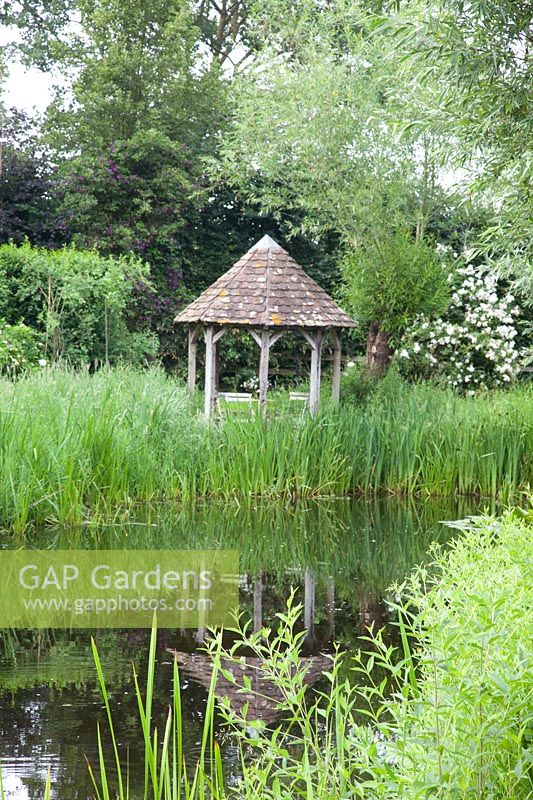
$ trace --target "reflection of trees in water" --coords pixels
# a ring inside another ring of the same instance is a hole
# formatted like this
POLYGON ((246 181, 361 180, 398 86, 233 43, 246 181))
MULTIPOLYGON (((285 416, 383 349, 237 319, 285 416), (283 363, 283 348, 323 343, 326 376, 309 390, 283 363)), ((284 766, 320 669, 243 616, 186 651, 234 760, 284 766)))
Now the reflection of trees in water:
POLYGON ((133 630, 119 632, 115 630, 89 631, 80 629, 75 631, 52 629, 25 629, 21 631, 3 630, 4 647, 0 655, 0 689, 13 690, 44 684, 58 690, 67 686, 81 687, 94 680, 94 663, 90 640, 93 635, 105 656, 105 664, 109 678, 114 681, 122 680, 131 673, 131 661, 139 659, 141 654, 138 644, 146 639, 146 632, 133 630), (109 657, 108 653, 114 653, 113 658, 109 657))
MULTIPOLYGON (((53 797, 59 800, 86 800, 93 795, 85 755, 97 769, 98 759, 96 730, 98 722, 106 737, 107 723, 90 644, 90 634, 95 633, 109 694, 113 718, 119 735, 121 757, 125 767, 128 755, 133 784, 142 785, 144 778, 144 743, 139 731, 138 709, 134 686, 132 666, 135 661, 140 684, 144 685, 150 631, 143 630, 110 630, 99 632, 76 631, 76 642, 68 642, 69 631, 56 631, 56 647, 50 652, 43 652, 39 661, 24 658, 20 652, 18 665, 0 663, 0 734, 2 765, 13 785, 27 786, 26 795, 30 800, 42 800, 45 773, 50 764, 52 768, 53 797)), ((159 638, 160 652, 154 695, 154 716, 159 727, 164 728, 172 686, 172 665, 164 650, 175 638, 175 632, 161 630, 159 638)), ((201 715, 205 698, 204 688, 190 686, 183 693, 182 704, 190 739, 183 744, 188 752, 201 735, 201 715)), ((106 751, 110 775, 114 775, 113 753, 111 749, 106 751)))
POLYGON ((244 576, 244 588, 241 597, 241 609, 244 618, 253 621, 254 632, 276 625, 276 614, 285 611, 287 597, 291 592, 295 592, 295 599, 302 607, 299 630, 305 630, 304 646, 306 653, 317 653, 322 649, 330 650, 335 640, 336 623, 341 630, 344 623, 349 623, 353 636, 366 635, 369 629, 378 630, 388 623, 387 608, 382 595, 362 589, 354 582, 350 596, 345 596, 337 602, 335 576, 317 577, 312 569, 308 567, 299 571, 292 569, 287 577, 285 584, 280 587, 280 576, 276 575, 270 580, 271 576, 263 571, 252 577, 244 576))
MULTIPOLYGON (((41 685, 36 687, 18 690, 9 703, 7 693, 1 694, 0 737, 2 744, 3 770, 7 777, 7 784, 11 781, 16 785, 25 786, 13 796, 35 800, 41 800, 46 772, 50 766, 53 785, 62 788, 59 797, 77 798, 80 787, 89 788, 87 769, 80 747, 81 742, 86 753, 96 758, 96 749, 90 746, 94 741, 98 708, 89 688, 81 686, 68 690, 60 690, 41 685), (90 716, 87 712, 88 706, 94 710, 90 716)), ((87 791, 79 797, 89 796, 87 791)))
MULTIPOLYGON (((260 569, 284 579, 287 569, 311 567, 318 578, 336 575, 337 595, 350 594, 354 580, 367 591, 383 592, 394 580, 402 578, 414 564, 424 560, 429 545, 435 540, 445 541, 450 532, 439 522, 444 519, 456 519, 479 510, 479 503, 471 500, 433 500, 425 502, 393 498, 376 498, 370 501, 344 499, 308 501, 291 504, 261 502, 244 505, 215 503, 180 507, 173 504, 141 507, 137 511, 135 521, 127 525, 109 525, 91 528, 94 546, 112 549, 129 548, 133 549, 230 548, 240 550, 242 572, 258 574, 260 569)), ((56 535, 55 545, 61 547, 88 547, 87 530, 71 530, 56 535)), ((46 540, 49 547, 50 535, 47 531, 46 540)))

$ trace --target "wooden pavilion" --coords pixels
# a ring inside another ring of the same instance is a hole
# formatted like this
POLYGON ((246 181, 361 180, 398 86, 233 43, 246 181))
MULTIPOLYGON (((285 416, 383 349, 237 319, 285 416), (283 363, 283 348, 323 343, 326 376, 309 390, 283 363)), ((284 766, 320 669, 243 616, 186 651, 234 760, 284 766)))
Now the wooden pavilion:
POLYGON ((218 341, 229 328, 247 329, 260 348, 259 387, 259 401, 262 408, 266 409, 270 349, 285 331, 299 330, 311 346, 311 362, 309 408, 312 415, 317 412, 319 404, 322 348, 326 337, 330 335, 333 346, 333 397, 336 402, 339 398, 341 363, 340 329, 354 327, 355 323, 313 279, 306 274, 284 249, 266 234, 236 263, 176 317, 175 323, 187 324, 189 329, 188 374, 189 392, 194 392, 196 380, 196 355, 198 339, 203 332, 206 347, 205 370, 205 414, 208 419, 213 413, 217 391, 218 359, 218 341))

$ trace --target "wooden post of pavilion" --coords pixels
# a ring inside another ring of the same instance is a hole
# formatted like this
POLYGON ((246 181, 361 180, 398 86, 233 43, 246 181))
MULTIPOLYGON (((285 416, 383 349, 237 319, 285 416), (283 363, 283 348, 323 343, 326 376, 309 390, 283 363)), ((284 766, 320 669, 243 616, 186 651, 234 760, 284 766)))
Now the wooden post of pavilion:
POLYGON ((259 384, 259 403, 263 414, 266 414, 267 402, 269 363, 269 357, 271 342, 271 336, 268 329, 263 329, 261 333, 260 348, 259 384))
POLYGON ((332 382, 332 398, 334 403, 338 403, 340 398, 341 361, 341 355, 342 355, 340 338, 338 332, 333 328, 331 332, 333 341, 333 359, 332 382))
POLYGON ((312 333, 302 330, 302 332, 311 347, 311 363, 310 378, 309 409, 312 416, 316 415, 318 411, 320 398, 321 360, 323 339, 324 333, 321 329, 312 333))
POLYGON ((217 343, 224 334, 226 329, 222 328, 217 331, 214 325, 208 325, 204 327, 204 336, 206 348, 205 365, 205 393, 204 412, 206 419, 210 419, 213 413, 217 391, 218 369, 218 348, 217 343))
POLYGON ((215 356, 215 345, 213 341, 214 333, 214 326, 209 325, 204 328, 204 336, 206 349, 205 362, 204 412, 206 419, 210 418, 214 409, 215 356))
POLYGON ((263 328, 260 334, 253 330, 250 331, 253 338, 260 348, 259 383, 259 402, 262 412, 266 415, 268 385, 269 361, 270 349, 284 332, 283 330, 272 332, 267 328, 263 328))
POLYGON ((214 346, 214 378, 213 376, 214 384, 214 399, 216 400, 219 391, 220 375, 220 350, 217 341, 215 341, 214 346))
POLYGON ((190 325, 188 333, 188 390, 191 395, 194 394, 196 382, 196 366, 197 350, 198 328, 194 325, 190 325))

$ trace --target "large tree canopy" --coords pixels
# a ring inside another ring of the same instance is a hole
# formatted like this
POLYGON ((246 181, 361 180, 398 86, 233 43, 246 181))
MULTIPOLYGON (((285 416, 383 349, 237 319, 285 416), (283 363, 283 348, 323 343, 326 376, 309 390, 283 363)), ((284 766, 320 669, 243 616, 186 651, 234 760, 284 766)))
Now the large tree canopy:
POLYGON ((57 175, 51 163, 51 155, 48 148, 35 140, 35 122, 25 113, 15 109, 2 114, 2 140, 0 144, 0 244, 12 240, 19 243, 28 238, 38 246, 56 246, 68 238, 65 222, 60 216, 58 210, 61 192, 57 175))
POLYGON ((437 132, 442 138, 441 159, 453 167, 458 165, 470 172, 469 190, 476 198, 476 202, 492 207, 492 218, 477 243, 504 274, 514 276, 516 284, 525 300, 533 303, 533 239, 531 182, 533 166, 533 126, 531 96, 533 77, 531 54, 533 43, 533 12, 531 4, 512 0, 476 0, 466 3, 462 0, 423 0, 407 4, 394 19, 382 18, 383 31, 390 33, 391 45, 389 55, 399 48, 408 56, 399 67, 405 74, 418 76, 417 80, 432 81, 438 90, 429 97, 421 95, 416 123, 419 130, 437 132))
POLYGON ((268 45, 251 70, 232 85, 234 125, 225 136, 223 149, 224 169, 234 183, 248 196, 257 198, 265 210, 279 212, 292 207, 303 214, 304 226, 311 230, 334 230, 351 240, 381 234, 384 226, 394 229, 415 213, 414 195, 416 178, 411 142, 402 142, 393 129, 394 106, 384 98, 381 44, 370 38, 363 13, 342 19, 345 28, 342 37, 327 13, 308 19, 304 32, 291 30, 288 39, 295 49, 280 53, 274 46, 268 45))
POLYGON ((367 323, 370 333, 367 349, 369 369, 381 373, 389 357, 388 341, 410 315, 423 309, 429 313, 434 292, 426 290, 432 279, 439 294, 440 272, 422 245, 438 192, 429 136, 403 136, 397 121, 401 103, 404 123, 414 117, 416 87, 411 80, 401 83, 385 57, 388 36, 376 33, 366 8, 339 3, 335 9, 326 4, 324 11, 299 18, 300 29, 289 13, 289 31, 278 48, 269 45, 250 72, 234 82, 233 126, 224 136, 222 169, 245 196, 257 198, 266 211, 285 215, 287 208, 296 209, 300 226, 313 236, 334 230, 349 254, 344 276, 347 285, 345 297, 361 321, 367 323), (417 281, 422 290, 413 293, 417 281), (405 298, 411 291, 412 303, 405 298))
POLYGON ((150 263, 153 285, 135 289, 140 318, 158 332, 166 354, 176 340, 170 323, 177 306, 211 282, 266 229, 286 242, 319 264, 314 274, 332 291, 344 282, 344 296, 363 322, 387 343, 416 311, 430 313, 439 296, 440 271, 430 251, 439 240, 459 251, 472 247, 526 296, 533 298, 531 259, 531 131, 530 90, 531 8, 511 0, 451 0, 170 0, 0 0, 0 21, 19 28, 18 54, 28 63, 61 75, 63 80, 33 142, 21 122, 4 123, 4 170, 0 193, 0 212, 4 237, 52 246, 71 240, 105 255, 133 254, 150 263), (448 189, 460 166, 463 183, 455 194, 448 189), (417 290, 432 282, 436 293, 417 290))

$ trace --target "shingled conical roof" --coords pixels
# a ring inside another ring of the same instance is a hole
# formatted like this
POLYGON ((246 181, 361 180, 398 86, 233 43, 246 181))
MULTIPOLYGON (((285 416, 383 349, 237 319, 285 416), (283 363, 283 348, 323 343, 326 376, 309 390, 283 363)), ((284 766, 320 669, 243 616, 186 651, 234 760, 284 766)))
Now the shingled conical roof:
POLYGON ((176 317, 175 323, 198 323, 258 327, 267 326, 319 328, 324 327, 352 327, 356 324, 312 278, 308 276, 286 251, 266 234, 236 263, 176 317))

